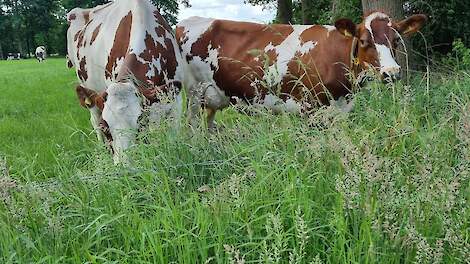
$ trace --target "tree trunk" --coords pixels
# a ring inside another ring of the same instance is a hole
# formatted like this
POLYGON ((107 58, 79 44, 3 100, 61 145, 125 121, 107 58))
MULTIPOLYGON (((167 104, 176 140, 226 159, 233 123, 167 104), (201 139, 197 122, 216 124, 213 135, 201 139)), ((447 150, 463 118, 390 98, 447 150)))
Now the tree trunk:
POLYGON ((331 16, 330 21, 332 24, 335 23, 335 22, 337 18, 337 14, 338 10, 339 0, 332 0, 331 3, 332 1, 331 8, 331 16))
MULTIPOLYGON (((387 13, 394 21, 398 21, 404 19, 404 0, 362 0, 362 4, 364 15, 373 11, 381 11, 387 13)), ((402 67, 402 77, 405 78, 408 76, 406 74, 409 69, 414 69, 414 61, 412 51, 412 43, 409 39, 405 39, 405 44, 408 55, 408 65, 407 62, 407 57, 404 53, 404 48, 400 47, 397 53, 397 60, 398 64, 402 67)))
POLYGON ((279 23, 284 24, 288 24, 292 23, 292 15, 293 17, 292 10, 292 0, 277 0, 277 19, 279 23))
POLYGON ((27 36, 26 39, 26 45, 27 53, 26 58, 30 58, 30 53, 31 55, 30 50, 30 45, 29 36, 27 36))
POLYGON ((388 13, 392 18, 396 19, 400 19, 403 17, 404 13, 403 4, 404 4, 404 0, 362 0, 362 5, 364 13, 365 13, 373 11, 382 11, 388 13), (397 15, 401 17, 396 17, 397 15))
POLYGON ((312 1, 314 0, 302 0, 301 5, 302 3, 302 21, 304 25, 309 25, 313 24, 311 13, 312 8, 312 1))

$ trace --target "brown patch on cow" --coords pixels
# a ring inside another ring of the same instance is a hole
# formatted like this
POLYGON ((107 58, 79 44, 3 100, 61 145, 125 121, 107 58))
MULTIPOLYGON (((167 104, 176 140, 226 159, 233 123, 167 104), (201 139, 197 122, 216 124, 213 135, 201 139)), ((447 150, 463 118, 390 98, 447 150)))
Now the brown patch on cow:
POLYGON ((116 33, 112 49, 111 50, 106 67, 106 78, 111 78, 113 70, 117 67, 117 61, 118 59, 126 56, 129 47, 131 30, 132 22, 132 12, 130 11, 121 21, 116 32, 116 33))
POLYGON ((120 72, 116 79, 119 81, 122 80, 127 79, 130 70, 133 76, 139 80, 146 80, 146 84, 158 85, 162 85, 166 82, 165 78, 172 80, 174 78, 176 73, 177 62, 175 54, 175 48, 171 39, 165 39, 164 45, 163 45, 155 40, 148 32, 144 40, 145 48, 143 52, 137 55, 133 54, 128 54, 124 62, 125 67, 120 72), (158 70, 157 65, 153 65, 153 61, 159 59, 161 71, 158 70), (155 75, 150 78, 146 75, 150 71, 154 71, 155 75), (145 63, 141 63, 142 59, 145 63), (139 61, 137 58, 138 55, 139 61))
POLYGON ((176 94, 180 92, 182 88, 182 83, 179 81, 171 81, 171 82, 159 86, 149 87, 151 88, 145 87, 139 87, 139 90, 142 95, 147 99, 147 102, 150 106, 154 103, 159 102, 159 99, 161 95, 165 95, 176 94))
POLYGON ((78 76, 81 79, 79 80, 86 81, 88 78, 88 74, 86 70, 86 57, 83 57, 80 61, 79 68, 77 72, 78 76))
POLYGON ((85 30, 82 31, 81 30, 78 38, 77 47, 78 48, 79 48, 83 46, 83 42, 85 30))
MULTIPOLYGON (((141 80, 147 80, 146 74, 150 68, 148 63, 143 63, 137 60, 137 56, 134 54, 127 54, 123 63, 123 66, 115 77, 116 81, 124 81, 128 79, 129 75, 132 75, 134 79, 141 80)), ((147 82, 144 82, 143 85, 147 85, 147 82)))
POLYGON ((172 30, 165 18, 159 13, 160 12, 156 10, 155 12, 154 10, 154 16, 160 25, 164 27, 168 32, 172 32, 172 30))
POLYGON ((92 34, 92 39, 91 37, 90 45, 94 44, 93 43, 96 39, 100 31, 102 24, 102 23, 98 25, 95 29, 92 34))
POLYGON ((79 37, 82 32, 82 30, 80 30, 75 34, 74 38, 74 42, 78 42, 77 41, 79 37))
POLYGON ((156 31, 157 36, 161 37, 165 37, 165 33, 167 32, 165 28, 163 26, 159 26, 155 28, 155 33, 156 31))
POLYGON ((160 53, 161 55, 164 60, 161 64, 162 69, 165 70, 169 79, 173 79, 175 77, 177 65, 177 62, 175 54, 177 51, 172 42, 171 39, 166 38, 165 40, 165 44, 166 48, 163 48, 160 53))
POLYGON ((70 58, 67 58, 67 68, 71 69, 72 67, 73 69, 73 65, 74 67, 72 60, 71 62, 70 58))
POLYGON ((72 21, 76 19, 76 14, 72 14, 68 17, 67 22, 69 26, 70 26, 72 22, 72 21))
MULTIPOLYGON (((230 97, 235 96, 246 99, 250 99, 256 96, 258 91, 251 85, 254 79, 262 80, 264 74, 263 69, 267 58, 269 66, 275 62, 277 55, 274 51, 264 52, 265 48, 270 44, 274 46, 280 45, 285 38, 293 32, 292 26, 286 25, 272 25, 268 26, 264 25, 245 22, 235 22, 224 20, 216 20, 207 32, 205 32, 201 38, 193 44, 191 54, 205 58, 209 57, 207 48, 210 43, 213 48, 218 48, 219 56, 219 68, 214 75, 214 79, 218 87, 225 91, 226 95, 230 97)), ((257 87, 262 90, 266 90, 266 87, 257 87)))
POLYGON ((106 137, 109 150, 110 150, 111 154, 114 154, 114 150, 112 146, 113 138, 110 131, 108 123, 102 118, 101 117, 100 124, 100 129, 104 136, 106 137))
POLYGON ((90 20, 90 11, 86 10, 88 11, 84 11, 83 14, 84 19, 85 23, 85 24, 89 22, 90 20))
MULTIPOLYGON (((89 26, 90 26, 93 21, 94 20, 90 20, 81 31, 80 29, 76 34, 74 39, 77 44, 77 49, 79 49, 81 47, 85 47, 87 43, 87 42, 84 38, 89 26), (78 42, 77 40, 78 38, 78 42)), ((77 57, 79 57, 78 54, 78 50, 77 53, 77 57)))

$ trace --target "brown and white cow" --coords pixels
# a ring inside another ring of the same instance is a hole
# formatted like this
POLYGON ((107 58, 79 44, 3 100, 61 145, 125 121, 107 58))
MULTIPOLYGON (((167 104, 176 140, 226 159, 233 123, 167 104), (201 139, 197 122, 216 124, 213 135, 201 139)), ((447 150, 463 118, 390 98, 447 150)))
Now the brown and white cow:
POLYGON ((374 69, 385 78, 396 79, 401 71, 394 57, 395 50, 402 35, 409 35, 418 31, 427 19, 425 15, 415 15, 399 22, 393 22, 389 16, 380 12, 374 12, 364 18, 362 24, 356 25, 349 19, 338 20, 334 26, 308 25, 270 25, 195 17, 183 21, 177 25, 176 36, 184 57, 188 60, 189 67, 198 82, 208 83, 205 90, 201 92, 208 112, 208 126, 212 129, 215 112, 228 106, 234 98, 252 102, 257 99, 265 106, 276 111, 300 112, 302 108, 299 102, 309 97, 307 105, 311 105, 312 101, 328 104, 331 99, 337 99, 350 93, 352 86, 348 73, 356 75, 370 68, 374 69))
POLYGON ((123 152, 132 145, 135 139, 135 134, 139 127, 139 118, 142 114, 144 105, 155 104, 165 110, 163 114, 171 114, 180 115, 182 107, 181 96, 181 85, 183 81, 183 70, 184 64, 171 28, 155 7, 147 0, 115 0, 115 1, 89 9, 76 8, 68 13, 69 28, 67 33, 68 55, 68 67, 75 67, 80 84, 77 88, 77 94, 82 105, 88 108, 91 114, 91 122, 98 133, 99 138, 103 139, 103 132, 110 141, 114 154, 115 162, 119 162, 123 152), (168 102, 160 100, 163 96, 172 99, 168 102))

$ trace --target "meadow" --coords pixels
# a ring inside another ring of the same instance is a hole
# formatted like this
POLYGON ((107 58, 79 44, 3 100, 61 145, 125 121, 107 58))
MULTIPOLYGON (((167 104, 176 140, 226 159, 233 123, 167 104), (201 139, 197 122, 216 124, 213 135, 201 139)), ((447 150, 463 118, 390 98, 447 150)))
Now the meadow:
POLYGON ((448 74, 438 71, 427 77, 416 73, 410 85, 371 83, 355 95, 355 108, 351 113, 345 113, 333 107, 320 108, 310 116, 272 115, 265 110, 254 116, 241 115, 232 109, 225 111, 216 118, 221 130, 216 133, 208 133, 203 129, 196 131, 174 131, 164 124, 141 134, 138 145, 130 150, 133 166, 113 166, 110 154, 98 143, 89 123, 87 111, 79 107, 73 87, 76 81, 73 71, 65 69, 64 59, 50 59, 43 65, 31 60, 0 63, 0 263, 397 263, 470 263, 470 75, 464 72, 448 74))

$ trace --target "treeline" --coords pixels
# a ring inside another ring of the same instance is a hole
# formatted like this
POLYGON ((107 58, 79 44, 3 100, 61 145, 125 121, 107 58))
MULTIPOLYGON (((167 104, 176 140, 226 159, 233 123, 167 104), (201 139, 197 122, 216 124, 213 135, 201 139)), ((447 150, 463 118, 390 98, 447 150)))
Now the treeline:
MULTIPOLYGON (((0 59, 5 58, 8 53, 20 53, 24 56, 28 57, 32 54, 37 46, 42 45, 46 46, 49 54, 55 54, 66 55, 66 33, 68 26, 66 22, 66 14, 72 9, 76 7, 88 8, 108 2, 108 0, 0 0, 0 59)), ((174 0, 152 0, 156 6, 158 6, 164 15, 171 24, 175 24, 178 11, 178 1, 174 0)), ((181 1, 187 5, 187 0, 181 1)))
MULTIPOLYGON (((348 17, 359 23, 363 14, 371 10, 381 10, 388 13, 394 18, 399 19, 414 13, 423 13, 431 17, 423 32, 427 42, 426 47, 423 40, 415 38, 414 43, 406 43, 422 54, 431 54, 435 51, 439 54, 446 54, 451 51, 453 41, 460 38, 465 46, 470 47, 470 20, 466 14, 470 14, 470 6, 467 0, 451 0, 447 1, 433 0, 412 0, 408 1, 400 0, 245 0, 246 3, 277 8, 277 16, 274 22, 300 24, 331 24, 339 17, 348 17)), ((107 2, 107 0, 0 0, 0 58, 4 58, 7 53, 31 54, 37 45, 45 45, 50 53, 57 53, 62 55, 66 54, 66 32, 67 28, 66 17, 67 12, 75 7, 90 7, 107 2)), ((152 0, 160 9, 171 24, 175 24, 178 11, 178 3, 182 2, 188 6, 188 0, 152 0)))

